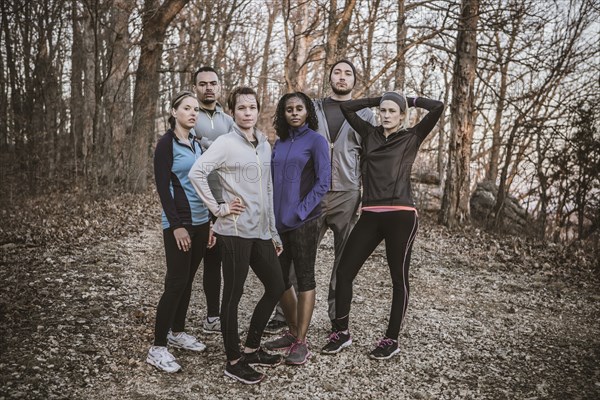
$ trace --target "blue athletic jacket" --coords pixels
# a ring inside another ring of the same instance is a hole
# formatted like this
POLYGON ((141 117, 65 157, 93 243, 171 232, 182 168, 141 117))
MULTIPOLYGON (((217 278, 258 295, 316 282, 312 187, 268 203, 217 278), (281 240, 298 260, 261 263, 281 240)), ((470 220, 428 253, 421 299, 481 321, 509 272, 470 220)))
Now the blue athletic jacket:
POLYGON ((157 142, 154 158, 154 172, 157 189, 163 210, 162 215, 162 225, 163 229, 169 228, 174 229, 188 225, 200 225, 206 223, 209 217, 207 209, 189 180, 188 174, 193 164, 203 153, 200 145, 193 134, 188 135, 191 146, 180 143, 173 130, 169 129, 157 142))
POLYGON ((274 146, 271 166, 273 178, 273 191, 274 210, 277 230, 281 233, 298 228, 305 222, 318 217, 321 213, 320 202, 329 189, 331 173, 328 143, 324 137, 312 130, 306 124, 301 127, 290 130, 290 137, 285 140, 277 140, 274 146))

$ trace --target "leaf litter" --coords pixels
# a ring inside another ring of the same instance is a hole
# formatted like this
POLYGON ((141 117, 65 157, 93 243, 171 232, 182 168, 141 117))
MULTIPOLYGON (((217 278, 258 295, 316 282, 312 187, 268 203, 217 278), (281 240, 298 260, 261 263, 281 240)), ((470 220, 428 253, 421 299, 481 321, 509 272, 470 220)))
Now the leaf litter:
MULTIPOLYGON (((450 232, 425 214, 413 250, 410 275, 410 304, 399 340, 402 353, 388 361, 370 360, 367 355, 386 329, 392 288, 383 245, 368 260, 356 280, 351 315, 353 345, 334 357, 318 354, 330 327, 326 309, 327 286, 333 258, 332 236, 327 234, 320 247, 317 260, 317 303, 308 339, 314 356, 302 367, 282 366, 265 371, 269 377, 258 386, 244 386, 222 375, 225 357, 220 335, 206 335, 200 330, 205 308, 200 271, 197 275, 186 328, 208 345, 203 354, 173 350, 184 370, 177 374, 162 374, 145 363, 145 355, 152 341, 155 312, 164 279, 164 253, 160 228, 160 209, 155 193, 126 195, 96 200, 75 193, 30 200, 16 207, 0 209, 0 327, 0 399, 124 398, 133 399, 224 399, 235 398, 280 399, 396 398, 401 399, 594 399, 600 397, 599 281, 600 267, 592 249, 579 245, 566 246, 520 238, 496 235, 471 227, 450 232)), ((239 309, 240 329, 246 329, 254 305, 262 294, 261 285, 251 272, 239 309)))

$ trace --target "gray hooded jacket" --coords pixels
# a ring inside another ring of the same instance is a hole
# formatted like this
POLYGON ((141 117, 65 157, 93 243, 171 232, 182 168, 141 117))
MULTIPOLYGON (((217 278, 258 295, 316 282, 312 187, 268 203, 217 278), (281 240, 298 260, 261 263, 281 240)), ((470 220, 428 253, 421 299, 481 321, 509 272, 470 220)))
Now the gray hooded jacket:
MULTIPOLYGON (((344 121, 336 138, 332 144, 327 121, 323 105, 323 99, 313 99, 318 119, 318 132, 327 139, 330 148, 331 172, 330 191, 347 191, 360 190, 360 168, 361 138, 346 120, 344 121)), ((375 121, 373 112, 370 109, 366 108, 361 110, 357 113, 360 117, 374 125, 375 121)))
POLYGON ((209 210, 218 218, 213 228, 214 232, 227 236, 235 236, 252 239, 273 240, 278 244, 282 244, 275 226, 275 219, 273 206, 272 180, 270 167, 271 161, 271 147, 264 134, 255 129, 255 135, 259 141, 256 149, 235 123, 231 132, 216 139, 202 156, 195 162, 188 175, 192 184, 209 210), (212 193, 207 178, 214 170, 218 176, 221 184, 224 203, 220 204, 216 201, 212 193), (246 208, 240 215, 230 214, 229 205, 238 196, 246 208))

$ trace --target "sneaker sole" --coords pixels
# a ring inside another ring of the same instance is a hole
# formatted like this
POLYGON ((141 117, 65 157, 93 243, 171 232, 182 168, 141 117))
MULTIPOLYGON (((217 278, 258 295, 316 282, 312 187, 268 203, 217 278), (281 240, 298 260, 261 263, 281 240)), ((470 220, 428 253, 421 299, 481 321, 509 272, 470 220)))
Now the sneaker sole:
POLYGON ((253 381, 246 380, 235 375, 225 370, 224 372, 224 376, 225 375, 236 380, 241 382, 245 384, 255 384, 260 383, 263 379, 264 381, 265 375, 263 374, 261 374, 261 378, 259 380, 253 381))
POLYGON ((266 345, 264 346, 263 346, 266 350, 278 352, 287 352, 291 347, 291 345, 290 345, 286 347, 274 347, 276 348, 267 347, 266 345))
POLYGON ((370 358, 378 360, 385 360, 389 359, 400 352, 400 350, 399 348, 397 349, 389 355, 384 357, 378 357, 371 354, 369 356, 370 358))
POLYGON ((180 349, 192 351, 197 352, 202 352, 206 350, 206 346, 205 346, 201 348, 189 348, 175 343, 169 342, 168 343, 169 345, 175 348, 180 349))
POLYGON ((157 364, 153 359, 147 357, 146 362, 149 364, 153 366, 159 370, 163 372, 170 373, 175 373, 181 371, 181 367, 177 368, 179 369, 172 370, 168 370, 164 369, 157 364))
POLYGON ((294 362, 288 361, 286 358, 285 363, 288 365, 301 365, 305 364, 312 355, 311 351, 310 353, 309 351, 304 360, 300 362, 294 362))
POLYGON ((220 328, 219 330, 211 330, 203 327, 202 330, 204 333, 211 334, 221 334, 220 328))
POLYGON ((261 362, 255 363, 248 363, 248 365, 253 366, 271 367, 275 367, 279 365, 281 365, 282 361, 281 359, 278 363, 274 364, 260 363, 261 362))
POLYGON ((282 334, 280 333, 284 332, 287 327, 282 327, 281 329, 275 330, 269 330, 265 329, 263 332, 264 334, 273 335, 282 334))
POLYGON ((349 340, 341 345, 338 349, 331 351, 321 350, 321 353, 324 354, 336 354, 340 352, 343 349, 350 346, 352 343, 352 339, 349 340))

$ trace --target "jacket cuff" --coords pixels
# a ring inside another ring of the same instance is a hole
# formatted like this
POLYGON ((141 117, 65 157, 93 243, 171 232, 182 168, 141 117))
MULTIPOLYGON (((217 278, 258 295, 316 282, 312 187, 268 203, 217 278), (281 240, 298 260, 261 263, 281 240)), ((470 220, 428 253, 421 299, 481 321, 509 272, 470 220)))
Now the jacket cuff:
POLYGON ((277 246, 282 246, 282 242, 280 237, 278 233, 276 232, 271 232, 273 242, 275 242, 277 246))

